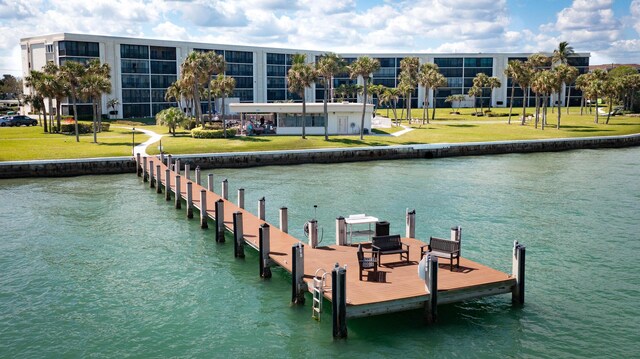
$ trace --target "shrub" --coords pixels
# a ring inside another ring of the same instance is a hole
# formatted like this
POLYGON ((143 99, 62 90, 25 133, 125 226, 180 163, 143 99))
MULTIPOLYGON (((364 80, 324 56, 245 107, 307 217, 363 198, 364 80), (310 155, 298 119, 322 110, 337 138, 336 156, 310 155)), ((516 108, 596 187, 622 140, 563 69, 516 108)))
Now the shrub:
POLYGON ((110 129, 110 124, 108 123, 102 123, 101 127, 101 131, 104 132, 109 131, 110 129))
MULTIPOLYGON (((92 124, 80 123, 78 123, 78 130, 79 134, 93 133, 92 132, 92 124)), ((61 126, 61 131, 59 132, 66 133, 71 133, 75 134, 75 126, 72 122, 71 124, 66 123, 62 123, 61 126)))
MULTIPOLYGON (((191 133, 193 138, 202 138, 206 139, 217 138, 224 138, 224 130, 210 130, 198 128, 192 130, 191 133)), ((227 138, 235 137, 236 133, 236 129, 227 129, 227 138)))
POLYGON ((196 123, 195 120, 189 120, 189 121, 184 123, 182 126, 183 129, 187 130, 191 130, 195 128, 196 127, 196 123))

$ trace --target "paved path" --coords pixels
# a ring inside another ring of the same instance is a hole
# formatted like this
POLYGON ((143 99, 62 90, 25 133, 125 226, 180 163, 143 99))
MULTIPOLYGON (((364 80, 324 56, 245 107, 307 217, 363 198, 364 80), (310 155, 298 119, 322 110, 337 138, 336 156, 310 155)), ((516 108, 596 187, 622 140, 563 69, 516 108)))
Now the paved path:
POLYGON ((390 135, 397 137, 405 134, 409 132, 415 130, 412 128, 407 126, 401 125, 402 128, 403 126, 403 130, 393 133, 390 135))
MULTIPOLYGON (((134 158, 138 152, 142 156, 146 156, 148 155, 146 151, 147 147, 152 144, 161 140, 164 135, 161 135, 149 130, 138 128, 137 127, 136 132, 141 132, 147 135, 152 136, 148 140, 134 147, 134 158)), ((113 127, 132 130, 133 128, 131 127, 117 126, 113 127)))

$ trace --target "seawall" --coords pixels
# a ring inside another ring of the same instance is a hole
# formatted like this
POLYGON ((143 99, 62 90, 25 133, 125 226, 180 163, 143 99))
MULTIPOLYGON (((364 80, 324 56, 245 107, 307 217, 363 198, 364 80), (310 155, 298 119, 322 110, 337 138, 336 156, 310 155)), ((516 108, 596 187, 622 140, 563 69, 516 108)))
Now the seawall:
MULTIPOLYGON (((193 169, 197 164, 201 169, 224 168, 236 168, 275 165, 285 165, 311 163, 331 163, 396 159, 435 158, 515 153, 549 152, 579 149, 620 148, 640 145, 640 134, 619 136, 557 139, 445 144, 424 144, 395 146, 325 149, 247 152, 204 154, 176 155, 182 162, 191 164, 193 169)), ((59 177, 85 175, 129 173, 135 172, 135 162, 132 157, 115 157, 111 158, 10 162, 0 162, 0 178, 41 177, 59 177)))

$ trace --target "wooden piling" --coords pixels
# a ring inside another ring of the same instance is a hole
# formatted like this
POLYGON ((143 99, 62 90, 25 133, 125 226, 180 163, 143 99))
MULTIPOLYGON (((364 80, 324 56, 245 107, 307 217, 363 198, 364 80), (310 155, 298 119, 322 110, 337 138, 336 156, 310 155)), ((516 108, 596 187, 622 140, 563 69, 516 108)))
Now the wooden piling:
POLYGON ((204 229, 208 228, 208 220, 207 209, 206 192, 208 192, 204 189, 200 189, 200 225, 202 229, 204 229))
POLYGON ((214 179, 213 174, 208 174, 207 179, 208 183, 208 191, 214 193, 214 179))
POLYGON ((269 256, 270 250, 270 227, 266 222, 260 226, 259 233, 259 254, 260 276, 262 278, 271 278, 272 274, 270 268, 270 260, 269 256))
MULTIPOLYGON (((460 242, 461 240, 461 226, 454 226, 456 227, 451 227, 451 240, 454 241, 460 242)), ((461 251, 462 245, 460 245, 458 255, 460 257, 462 256, 461 251)))
POLYGON ((181 192, 181 176, 176 174, 175 179, 175 183, 176 181, 175 188, 175 208, 177 209, 181 209, 181 199, 182 201, 181 192))
POLYGON ((411 238, 415 238, 415 218, 416 212, 414 208, 411 212, 407 208, 406 217, 406 237, 411 238))
POLYGON ((162 192, 161 183, 162 185, 161 169, 161 165, 156 165, 156 193, 161 194, 162 192))
POLYGON ((301 243, 297 243, 292 246, 292 303, 303 305, 305 302, 306 283, 304 281, 304 247, 301 243))
POLYGON ((238 191, 237 205, 242 209, 246 208, 245 207, 244 192, 245 190, 242 188, 241 187, 238 191))
POLYGON ((425 271, 426 269, 425 282, 426 286, 430 294, 425 304, 425 321, 429 324, 435 323, 437 319, 437 298, 438 284, 437 280, 438 266, 438 257, 428 254, 426 255, 425 271))
POLYGON ((171 172, 169 168, 166 168, 165 171, 165 197, 166 201, 170 201, 171 199, 171 172))
POLYGON ((215 238, 217 243, 224 243, 225 241, 224 233, 225 229, 224 224, 224 200, 220 199, 215 202, 215 207, 216 229, 216 233, 215 238))
POLYGON ((193 197, 192 188, 193 183, 189 180, 186 185, 186 197, 187 213, 187 218, 192 219, 193 217, 193 197))
POLYGON ((222 182, 222 192, 221 190, 222 197, 224 200, 228 200, 228 180, 225 178, 222 182))
POLYGON ((184 171, 186 180, 189 181, 191 180, 190 175, 190 165, 189 163, 185 163, 185 169, 184 171))
POLYGON ((174 171, 175 171, 177 175, 181 175, 181 165, 180 160, 178 157, 175 161, 175 166, 174 171))
POLYGON ((197 185, 201 185, 201 170, 199 166, 197 166, 195 170, 195 180, 197 185))
POLYGON ((513 262, 512 275, 516 278, 516 283, 512 289, 512 302, 519 304, 524 304, 525 298, 525 269, 526 247, 514 240, 513 257, 513 262))
POLYGON ((145 155, 143 158, 142 172, 143 182, 147 182, 148 180, 147 168, 148 164, 148 159, 145 155))
POLYGON ((336 218, 336 245, 341 246, 342 246, 346 245, 347 231, 347 227, 346 222, 344 217, 341 216, 336 218))
POLYGON ((136 153, 136 174, 139 178, 140 177, 142 176, 141 165, 141 157, 140 153, 136 153))
POLYGON ((285 233, 288 233, 288 211, 287 207, 281 207, 279 211, 280 215, 280 230, 285 233))
POLYGON ((234 238, 234 257, 239 258, 245 258, 244 249, 244 243, 245 245, 243 230, 243 216, 242 212, 238 211, 233 214, 234 238))
POLYGON ((341 268, 336 262, 336 265, 332 271, 332 308, 333 336, 335 338, 347 338, 346 311, 346 268, 341 268))
POLYGON ((148 162, 149 168, 148 167, 149 177, 149 188, 155 188, 154 173, 155 169, 154 168, 154 162, 155 161, 151 160, 148 162))
POLYGON ((172 155, 168 154, 166 158, 167 158, 166 165, 168 169, 171 169, 172 163, 172 155))
POLYGON ((264 221, 265 219, 265 197, 263 197, 259 199, 258 208, 258 217, 262 220, 264 221))
POLYGON ((308 229, 309 233, 308 234, 309 240, 309 244, 312 248, 316 248, 318 244, 317 228, 317 222, 315 219, 311 219, 313 220, 308 221, 308 229))

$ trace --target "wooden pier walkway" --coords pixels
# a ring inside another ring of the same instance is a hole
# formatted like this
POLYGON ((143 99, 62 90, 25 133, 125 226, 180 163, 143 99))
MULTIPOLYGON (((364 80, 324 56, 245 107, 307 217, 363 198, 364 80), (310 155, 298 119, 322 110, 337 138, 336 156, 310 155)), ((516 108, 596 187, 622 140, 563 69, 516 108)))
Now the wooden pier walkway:
MULTIPOLYGON (((312 292, 314 275, 320 267, 330 274, 336 263, 342 267, 346 264, 346 318, 352 318, 415 309, 424 308, 430 297, 430 293, 425 286, 425 281, 419 278, 417 269, 420 259, 420 247, 426 243, 413 238, 402 238, 402 242, 410 246, 409 262, 397 262, 398 257, 394 255, 383 256, 379 270, 387 273, 385 282, 360 281, 356 245, 332 245, 314 248, 304 242, 304 280, 312 292)), ((448 262, 443 260, 437 273, 437 304, 457 302, 469 299, 505 293, 513 293, 517 282, 516 277, 461 257, 460 267, 450 271, 448 262)), ((224 204, 224 227, 233 234, 233 212, 241 212, 243 223, 242 229, 246 243, 255 249, 259 249, 259 231, 261 226, 267 223, 256 215, 217 194, 207 190, 206 185, 199 185, 191 178, 193 207, 200 211, 201 205, 200 196, 201 190, 206 190, 206 212, 208 218, 215 219, 215 202, 222 199, 224 204)), ((269 225, 270 250, 269 256, 273 263, 293 273, 292 247, 301 242, 291 235, 282 231, 274 225, 269 225)), ((147 157, 144 162, 153 162, 153 171, 151 178, 166 189, 166 164, 156 157, 147 157), (159 168, 160 178, 158 182, 157 168, 159 168)), ((183 199, 187 199, 187 179, 182 175, 178 192, 183 199)), ((177 172, 170 170, 170 184, 171 192, 175 192, 177 172)), ((140 160, 138 168, 143 170, 143 176, 149 174, 149 167, 143 169, 144 165, 140 160)), ((324 296, 328 301, 332 301, 332 291, 324 291, 324 296)), ((326 283, 331 287, 331 275, 326 283)))

